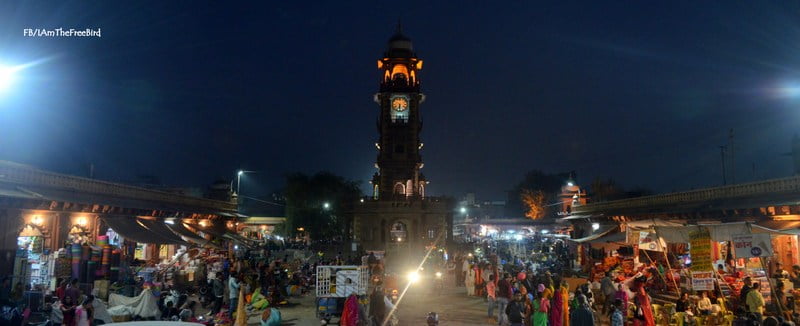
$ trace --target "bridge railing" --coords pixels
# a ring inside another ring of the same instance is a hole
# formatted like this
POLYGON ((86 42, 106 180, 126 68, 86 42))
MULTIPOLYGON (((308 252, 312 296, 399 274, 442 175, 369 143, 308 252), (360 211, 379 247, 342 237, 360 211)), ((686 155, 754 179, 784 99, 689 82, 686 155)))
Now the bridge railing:
POLYGON ((27 185, 58 189, 64 189, 104 196, 142 200, 192 207, 196 207, 229 212, 236 211, 238 206, 234 203, 188 196, 128 185, 55 173, 16 163, 5 161, 0 161, 0 182, 16 184, 21 187, 27 185))
POLYGON ((629 208, 634 208, 671 205, 712 200, 726 198, 742 197, 777 193, 800 192, 800 177, 788 177, 784 178, 732 185, 656 195, 611 201, 592 203, 574 207, 573 211, 578 214, 629 208))

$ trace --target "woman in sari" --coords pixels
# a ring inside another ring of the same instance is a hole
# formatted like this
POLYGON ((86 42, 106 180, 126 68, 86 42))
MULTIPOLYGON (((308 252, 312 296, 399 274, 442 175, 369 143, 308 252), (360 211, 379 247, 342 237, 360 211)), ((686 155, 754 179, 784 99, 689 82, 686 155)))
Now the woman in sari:
POLYGON ((634 300, 637 307, 636 313, 634 319, 633 326, 655 326, 654 318, 650 301, 649 297, 645 291, 643 284, 644 283, 640 283, 636 295, 634 296, 634 300))
POLYGON ((550 312, 550 322, 549 326, 563 326, 564 300, 559 287, 558 291, 554 295, 552 302, 552 306, 550 312))
POLYGON ((549 298, 545 297, 545 293, 542 291, 547 291, 542 283, 540 284, 536 299, 534 300, 532 308, 534 312, 533 315, 532 326, 547 326, 548 320, 548 315, 550 308, 550 303, 549 298))
POLYGON ((475 278, 474 285, 475 289, 474 291, 474 295, 483 297, 485 294, 484 290, 485 288, 485 281, 483 275, 483 271, 479 266, 478 264, 475 264, 473 269, 474 269, 475 278))

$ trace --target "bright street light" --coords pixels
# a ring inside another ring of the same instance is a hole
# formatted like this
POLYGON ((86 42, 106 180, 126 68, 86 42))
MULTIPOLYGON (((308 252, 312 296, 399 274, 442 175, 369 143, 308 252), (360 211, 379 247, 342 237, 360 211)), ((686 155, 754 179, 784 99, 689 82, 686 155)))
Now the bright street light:
POLYGON ((466 207, 461 207, 460 210, 461 213, 466 213, 467 211, 466 207))
POLYGON ((414 283, 418 281, 420 277, 418 272, 416 271, 411 271, 413 272, 409 272, 408 276, 407 276, 410 283, 414 283))
POLYGON ((325 209, 329 209, 330 208, 330 204, 327 202, 326 201, 323 205, 324 210, 325 209))
POLYGON ((594 231, 598 230, 600 226, 599 223, 592 223, 591 226, 593 231, 594 231))
POLYGON ((257 173, 260 171, 255 171, 239 170, 237 173, 237 192, 236 190, 237 196, 240 192, 240 182, 241 176, 245 174, 246 173, 257 173))

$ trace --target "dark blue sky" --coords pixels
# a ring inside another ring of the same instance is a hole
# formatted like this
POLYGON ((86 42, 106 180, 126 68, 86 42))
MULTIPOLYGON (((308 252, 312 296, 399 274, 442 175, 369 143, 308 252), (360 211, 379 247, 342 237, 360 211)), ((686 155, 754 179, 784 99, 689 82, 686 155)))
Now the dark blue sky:
POLYGON ((142 174, 159 176, 170 185, 204 185, 219 177, 232 177, 237 168, 266 171, 243 179, 243 188, 256 193, 280 186, 283 172, 328 170, 356 180, 367 181, 374 172, 377 106, 371 100, 379 85, 376 64, 399 16, 425 66, 421 81, 428 100, 423 104, 424 173, 432 181, 428 193, 458 196, 471 189, 484 199, 499 199, 531 168, 554 172, 576 170, 583 184, 596 176, 611 177, 626 186, 642 185, 662 192, 721 184, 719 145, 726 144, 729 128, 735 129, 737 182, 755 179, 790 175, 790 160, 780 154, 789 151, 791 135, 800 130, 800 101, 779 90, 800 83, 800 5, 795 2, 607 2, 537 3, 527 0, 493 4, 478 2, 454 6, 447 2, 266 2, 233 4, 193 2, 49 2, 21 1, 0 3, 0 62, 15 64, 48 59, 21 72, 16 84, 0 96, 0 158, 67 173, 82 174, 86 163, 93 162, 99 178, 127 182, 142 174), (102 38, 33 38, 23 36, 23 28, 102 28, 102 38))

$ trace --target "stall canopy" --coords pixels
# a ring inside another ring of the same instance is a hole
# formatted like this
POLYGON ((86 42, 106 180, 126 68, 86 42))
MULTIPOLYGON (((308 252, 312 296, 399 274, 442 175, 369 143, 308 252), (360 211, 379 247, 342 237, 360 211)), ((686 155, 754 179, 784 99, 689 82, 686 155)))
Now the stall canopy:
POLYGON ((700 227, 706 227, 709 231, 710 236, 713 241, 731 241, 733 235, 756 233, 766 233, 774 235, 785 235, 794 233, 775 230, 754 224, 743 222, 736 222, 734 223, 708 224, 681 226, 655 226, 655 230, 659 237, 670 243, 687 243, 691 242, 689 236, 690 232, 698 231, 700 227))
POLYGON ((209 233, 215 237, 222 238, 238 243, 245 246, 252 247, 256 244, 256 241, 243 237, 235 233, 230 232, 225 225, 224 221, 217 221, 208 226, 198 230, 209 233))
POLYGON ((666 221, 658 219, 652 219, 650 220, 644 220, 627 222, 626 224, 629 229, 638 231, 645 230, 651 230, 655 227, 683 227, 684 224, 676 222, 670 221, 666 221))
POLYGON ((592 215, 579 215, 575 214, 577 215, 572 215, 559 219, 562 220, 569 220, 584 219, 588 219, 600 217, 604 216, 602 215, 596 215, 598 214, 592 215))
POLYGON ((166 227, 183 238, 185 240, 200 246, 208 247, 218 249, 222 248, 214 244, 209 240, 204 239, 204 238, 188 229, 185 224, 179 221, 175 221, 175 223, 171 224, 167 224, 166 227))
POLYGON ((607 242, 600 239, 610 236, 618 234, 622 234, 622 241, 626 240, 625 239, 625 234, 621 232, 618 225, 610 225, 589 236, 583 238, 575 239, 569 239, 572 241, 580 243, 586 243, 607 242))
MULTIPOLYGON (((133 217, 107 217, 103 219, 108 225, 112 229, 123 237, 130 240, 141 243, 156 244, 187 244, 181 238, 164 227, 163 229, 158 226, 150 220, 144 220, 133 217)), ((160 222, 163 227, 163 221, 160 222)))

